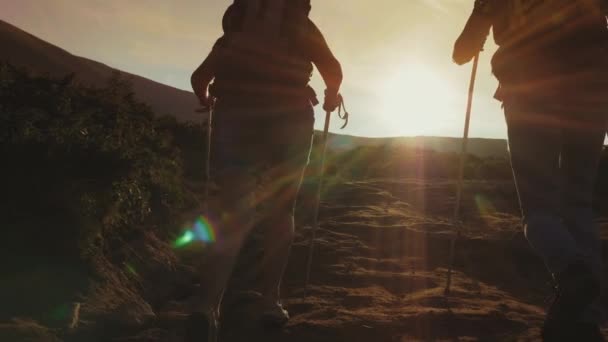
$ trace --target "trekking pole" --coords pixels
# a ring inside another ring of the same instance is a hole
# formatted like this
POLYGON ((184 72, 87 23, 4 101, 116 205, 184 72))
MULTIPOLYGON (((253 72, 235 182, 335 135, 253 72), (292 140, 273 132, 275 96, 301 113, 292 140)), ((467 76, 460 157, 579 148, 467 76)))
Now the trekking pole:
POLYGON ((450 295, 453 269, 455 261, 455 252, 457 239, 459 239, 461 235, 460 218, 462 197, 464 182, 464 174, 467 158, 467 152, 472 105, 479 59, 479 52, 474 58, 469 88, 464 131, 460 161, 457 188, 456 201, 454 211, 454 221, 457 225, 457 232, 452 237, 450 244, 449 267, 448 265, 447 281, 445 291, 446 296, 450 295))
MULTIPOLYGON (((310 282, 311 270, 314 253, 314 250, 316 235, 319 225, 318 221, 319 217, 319 213, 324 174, 325 163, 328 141, 328 137, 331 115, 331 111, 326 112, 325 124, 323 134, 323 142, 321 156, 319 175, 313 214, 313 223, 311 236, 309 244, 309 249, 306 272, 305 283, 305 288, 308 289, 310 282)), ((349 119, 349 114, 344 103, 342 96, 339 97, 338 115, 340 119, 344 120, 344 125, 340 128, 343 129, 348 125, 349 119)))
POLYGON ((212 131, 212 124, 215 101, 213 100, 210 105, 210 106, 206 108, 202 108, 196 111, 203 113, 208 113, 206 124, 206 140, 205 161, 204 180, 205 184, 204 197, 204 215, 209 215, 210 188, 211 186, 211 153, 212 131))
POLYGON ((211 183, 211 160, 212 126, 213 115, 214 105, 213 101, 210 107, 209 107, 207 123, 207 130, 206 139, 207 137, 206 146, 206 151, 205 180, 205 206, 204 204, 205 215, 208 216, 209 214, 210 191, 211 183))
POLYGON ((314 242, 316 238, 316 234, 318 227, 318 220, 324 174, 326 152, 328 143, 328 134, 331 116, 331 110, 326 112, 325 124, 323 134, 323 140, 321 154, 320 168, 318 176, 318 182, 313 212, 313 223, 311 236, 309 244, 309 249, 306 272, 305 284, 305 288, 308 288, 310 281, 310 277, 313 258, 314 250, 314 242))

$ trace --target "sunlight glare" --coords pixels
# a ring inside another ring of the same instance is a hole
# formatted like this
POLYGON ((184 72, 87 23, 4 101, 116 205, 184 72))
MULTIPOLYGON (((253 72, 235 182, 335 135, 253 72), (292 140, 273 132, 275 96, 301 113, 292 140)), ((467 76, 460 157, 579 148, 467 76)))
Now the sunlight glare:
POLYGON ((428 66, 420 63, 408 63, 397 66, 390 75, 386 78, 381 96, 382 100, 381 108, 383 113, 389 113, 396 120, 392 123, 403 125, 407 130, 407 135, 428 135, 437 131, 438 125, 444 125, 441 119, 452 111, 457 98, 449 82, 428 66))

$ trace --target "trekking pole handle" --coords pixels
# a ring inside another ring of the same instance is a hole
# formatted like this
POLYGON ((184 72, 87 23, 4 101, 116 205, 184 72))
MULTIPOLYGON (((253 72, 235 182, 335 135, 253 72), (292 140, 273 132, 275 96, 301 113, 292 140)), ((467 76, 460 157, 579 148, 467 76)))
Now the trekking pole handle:
POLYGON ((205 105, 200 105, 202 106, 195 110, 198 113, 208 113, 213 110, 213 109, 215 105, 216 99, 212 97, 209 101, 209 104, 205 105))

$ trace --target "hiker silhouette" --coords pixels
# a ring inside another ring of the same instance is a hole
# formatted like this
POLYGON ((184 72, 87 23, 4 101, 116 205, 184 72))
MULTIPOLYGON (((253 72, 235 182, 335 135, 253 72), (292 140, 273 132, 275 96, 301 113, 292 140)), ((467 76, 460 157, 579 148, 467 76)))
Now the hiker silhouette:
MULTIPOLYGON (((258 249, 259 260, 252 261, 256 282, 250 285, 247 300, 253 301, 256 309, 251 312, 251 319, 279 326, 285 324, 289 318, 280 301, 280 284, 287 262, 294 233, 294 207, 304 170, 308 162, 313 134, 314 115, 313 106, 318 103, 313 89, 308 86, 314 65, 318 69, 326 85, 324 109, 333 112, 339 104, 339 90, 342 80, 341 66, 330 50, 320 30, 308 17, 310 9, 310 0, 294 1, 277 0, 255 1, 236 0, 227 10, 222 21, 224 35, 218 39, 209 55, 192 75, 192 86, 202 105, 208 107, 214 103, 211 160, 213 181, 218 187, 217 195, 208 215, 217 228, 216 244, 210 245, 202 271, 201 289, 195 317, 208 319, 210 330, 215 330, 222 296, 242 246, 254 230, 260 245, 258 249)), ((217 333, 209 332, 210 339, 215 339, 217 333)))
POLYGON ((460 65, 466 63, 481 51, 491 28, 496 42, 499 47, 492 59, 492 70, 500 84, 495 96, 503 104, 507 126, 511 161, 519 196, 526 236, 531 246, 540 254, 556 283, 555 299, 548 310, 542 333, 544 341, 603 341, 599 327, 602 317, 597 303, 601 287, 601 247, 599 228, 595 226, 592 208, 593 188, 604 140, 608 118, 608 38, 605 1, 568 0, 520 1, 477 0, 472 13, 454 47, 453 60, 460 65))

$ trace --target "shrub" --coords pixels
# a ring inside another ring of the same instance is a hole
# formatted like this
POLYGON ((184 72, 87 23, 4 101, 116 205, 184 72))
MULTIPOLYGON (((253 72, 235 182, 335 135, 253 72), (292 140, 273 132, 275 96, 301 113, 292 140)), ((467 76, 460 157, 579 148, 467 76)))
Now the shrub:
MULTIPOLYGON (((40 300, 32 300, 35 312, 45 310, 43 300, 69 301, 68 297, 86 291, 88 279, 105 277, 127 258, 121 251, 133 240, 152 233, 165 239, 173 233, 178 215, 195 203, 195 197, 188 192, 184 179, 184 169, 194 174, 192 162, 184 162, 183 155, 189 153, 183 132, 193 135, 197 128, 181 125, 169 119, 156 119, 149 107, 136 101, 128 83, 116 73, 103 88, 94 88, 78 84, 70 77, 59 79, 30 75, 7 64, 1 64, 0 69, 0 176, 2 183, 0 194, 1 239, 0 254, 3 259, 3 276, 17 287, 22 286, 15 279, 28 279, 17 275, 43 268, 51 270, 59 284, 47 278, 39 280, 40 300), (62 280, 59 274, 75 275, 62 280)), ((18 313, 28 308, 21 296, 2 300, 6 312, 18 313), (11 308, 12 301, 18 309, 11 308)), ((8 298, 14 289, 2 289, 8 298)), ((201 148, 194 143, 191 148, 201 148)))

